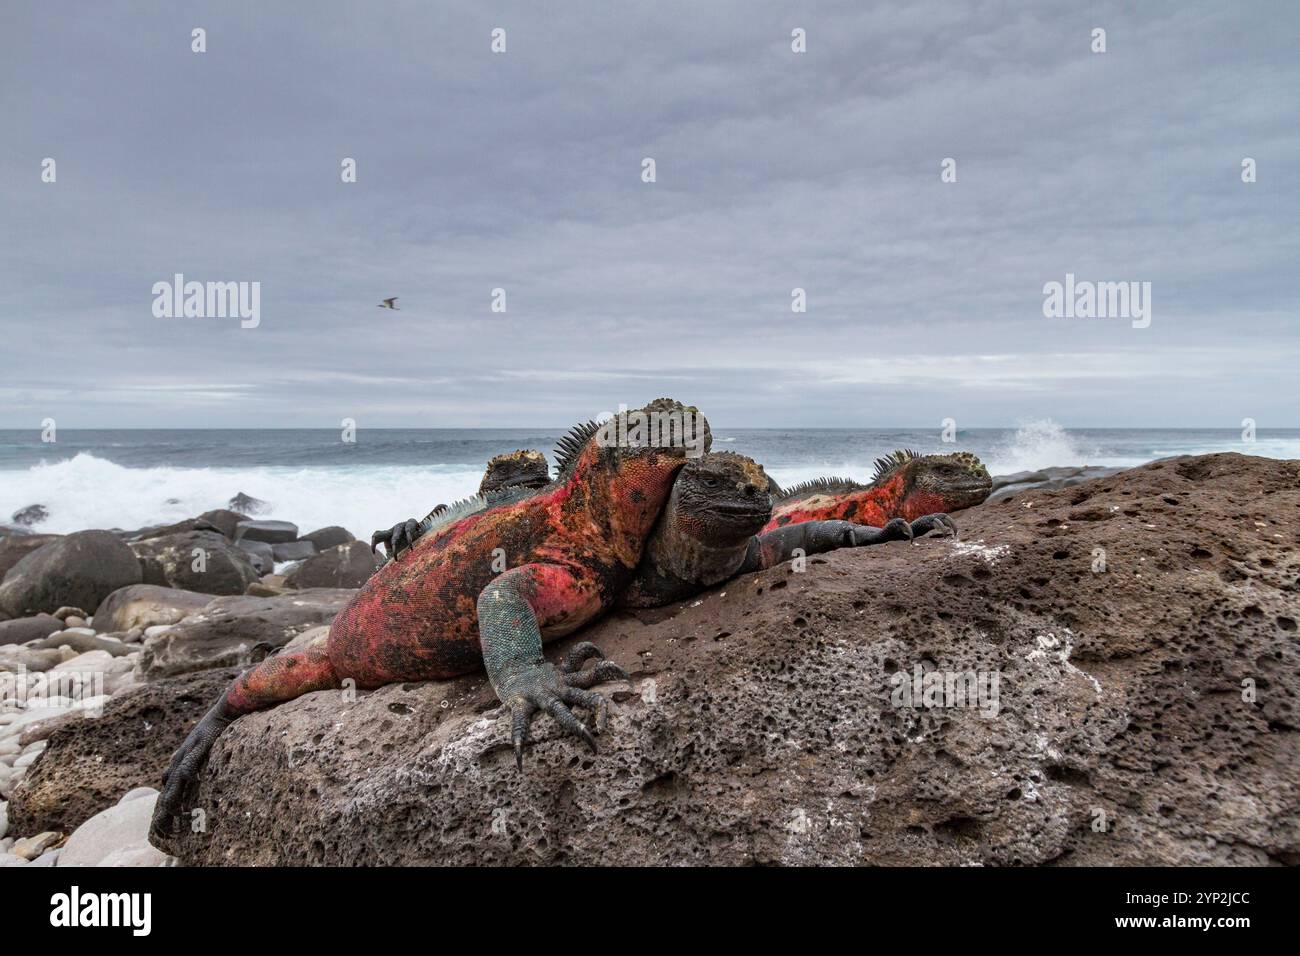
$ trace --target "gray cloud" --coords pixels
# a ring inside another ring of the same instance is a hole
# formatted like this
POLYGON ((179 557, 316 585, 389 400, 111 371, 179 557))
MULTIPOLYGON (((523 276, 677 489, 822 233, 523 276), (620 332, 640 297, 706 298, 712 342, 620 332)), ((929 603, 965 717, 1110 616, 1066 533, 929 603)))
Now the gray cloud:
POLYGON ((718 423, 742 425, 926 425, 951 415, 968 427, 1049 415, 1072 425, 1300 425, 1296 397, 1300 190, 1300 12, 1291 4, 919 4, 821 4, 814 10, 742 2, 635 6, 415 3, 144 7, 104 4, 14 6, 0 40, 0 110, 6 128, 0 183, 6 225, 0 244, 0 427, 30 427, 52 415, 65 427, 308 425, 554 425, 664 393, 698 403, 718 423), (191 279, 261 281, 262 325, 243 331, 233 319, 154 319, 150 287, 179 271, 191 279), (1120 319, 1044 319, 1042 285, 1065 277, 1152 282, 1154 322, 1143 331, 1120 319), (1089 52, 1091 27, 1107 28, 1108 53, 1089 52), (189 52, 191 27, 208 30, 208 53, 189 52), (357 158, 359 182, 339 182, 341 158, 357 158), (807 289, 809 313, 791 314, 790 289, 807 289), (789 31, 807 29, 809 53, 790 53, 789 31), (505 27, 510 51, 491 54, 489 31, 505 27), (43 157, 58 160, 58 184, 39 182, 43 157), (958 183, 939 183, 939 162, 957 159, 958 183), (508 313, 488 311, 492 288, 507 289, 508 313), (1242 157, 1258 160, 1259 182, 1240 182, 1242 157), (658 183, 640 182, 642 157, 657 159, 658 183), (401 312, 374 308, 397 294, 401 312))

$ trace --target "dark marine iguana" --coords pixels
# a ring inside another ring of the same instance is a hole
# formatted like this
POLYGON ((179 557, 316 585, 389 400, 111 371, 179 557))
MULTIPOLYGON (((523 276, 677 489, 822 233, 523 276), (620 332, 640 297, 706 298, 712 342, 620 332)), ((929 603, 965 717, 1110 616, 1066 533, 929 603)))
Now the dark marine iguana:
POLYGON ((882 526, 894 518, 913 520, 932 513, 948 513, 981 503, 989 496, 992 482, 987 470, 975 455, 965 452, 942 455, 921 455, 913 451, 899 450, 876 461, 876 470, 870 483, 865 485, 843 478, 821 478, 786 489, 776 499, 772 517, 762 530, 769 531, 806 521, 835 519, 882 526))
POLYGON ((737 576, 773 567, 799 554, 808 555, 917 537, 937 529, 956 535, 956 527, 946 514, 931 514, 911 522, 895 518, 879 528, 840 520, 808 521, 760 534, 771 515, 773 482, 753 459, 732 452, 712 452, 687 463, 678 474, 669 500, 651 536, 631 584, 617 602, 624 607, 657 607, 694 596, 707 588, 737 576))
POLYGON ((610 442, 603 432, 590 435, 556 481, 539 490, 523 490, 465 514, 443 513, 444 522, 420 538, 403 559, 382 566, 334 619, 326 640, 293 653, 270 656, 238 677, 186 738, 168 765, 150 829, 159 838, 171 833, 181 801, 221 732, 241 715, 269 708, 312 691, 341 687, 345 679, 367 689, 395 682, 447 679, 484 667, 498 698, 512 710, 512 740, 519 764, 531 719, 546 709, 561 727, 596 748, 594 735, 568 708, 575 705, 595 712, 598 731, 607 719, 607 702, 588 687, 624 673, 609 660, 583 672, 581 663, 601 652, 588 642, 573 648, 559 669, 543 658, 542 642, 569 634, 610 608, 628 584, 690 448, 709 449, 708 423, 694 408, 660 398, 643 409, 623 414, 667 422, 656 441, 610 442))

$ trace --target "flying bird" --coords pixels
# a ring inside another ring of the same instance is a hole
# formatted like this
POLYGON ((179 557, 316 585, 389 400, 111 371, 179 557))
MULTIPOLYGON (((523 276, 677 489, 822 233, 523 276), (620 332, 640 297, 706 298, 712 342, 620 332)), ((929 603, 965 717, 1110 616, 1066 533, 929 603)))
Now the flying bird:
POLYGON ((397 297, 385 298, 378 307, 381 308, 385 308, 393 310, 399 310, 395 304, 397 297))

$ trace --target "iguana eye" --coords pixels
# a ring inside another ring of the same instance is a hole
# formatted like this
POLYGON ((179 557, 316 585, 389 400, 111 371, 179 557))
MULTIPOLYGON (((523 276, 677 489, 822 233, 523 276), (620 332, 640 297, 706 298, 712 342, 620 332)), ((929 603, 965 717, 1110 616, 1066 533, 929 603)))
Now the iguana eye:
POLYGON ((712 488, 716 487, 719 483, 717 478, 709 476, 706 476, 701 480, 705 487, 712 488))

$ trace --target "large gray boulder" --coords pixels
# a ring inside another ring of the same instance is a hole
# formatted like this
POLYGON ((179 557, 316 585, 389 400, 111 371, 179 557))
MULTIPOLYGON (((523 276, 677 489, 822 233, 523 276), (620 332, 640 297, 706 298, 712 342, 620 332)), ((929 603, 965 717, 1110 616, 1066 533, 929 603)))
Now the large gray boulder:
POLYGON ((106 597, 93 614, 95 629, 102 633, 120 632, 176 623, 188 615, 201 609, 214 599, 210 594, 149 584, 138 584, 119 589, 106 597))
POLYGON ((259 661, 303 631, 331 621, 356 592, 349 589, 314 589, 270 597, 246 596, 216 598, 204 608, 164 631, 145 640, 139 666, 141 675, 148 680, 217 667, 244 666, 259 661))
POLYGON ((143 576, 140 564, 131 548, 108 531, 92 530, 66 535, 50 542, 23 558, 8 571, 0 585, 0 610, 13 617, 53 612, 64 606, 95 607, 110 593, 120 587, 140 582, 143 576))
POLYGON ((397 683, 354 697, 325 690, 237 720, 216 744, 189 805, 215 808, 206 833, 180 832, 175 846, 185 863, 370 865, 595 864, 1275 865, 1300 863, 1300 656, 1296 652, 1300 462, 1219 455, 1163 462, 1067 488, 1034 491, 1033 502, 988 502, 955 515, 962 536, 839 551, 739 578, 674 607, 611 617, 548 648, 552 661, 578 640, 592 640, 630 673, 631 680, 602 686, 613 713, 595 755, 541 714, 519 774, 510 749, 510 719, 480 674, 449 682, 397 683), (926 695, 937 676, 954 691, 926 695), (925 676, 920 696, 909 693, 918 670, 925 676))
POLYGON ((243 594, 249 585, 259 577, 246 552, 215 531, 189 531, 162 537, 133 541, 130 546, 139 558, 145 583, 215 595, 230 595, 243 594))
POLYGON ((334 547, 310 557, 289 573, 285 580, 286 586, 292 588, 328 588, 333 587, 360 588, 376 570, 378 560, 367 544, 359 541, 352 542, 334 547))

